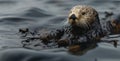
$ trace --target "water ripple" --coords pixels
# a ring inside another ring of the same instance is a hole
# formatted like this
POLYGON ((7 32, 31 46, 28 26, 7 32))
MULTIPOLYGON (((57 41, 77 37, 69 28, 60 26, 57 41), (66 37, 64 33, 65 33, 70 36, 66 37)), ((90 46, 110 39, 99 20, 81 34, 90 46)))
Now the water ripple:
POLYGON ((39 8, 33 7, 25 11, 24 15, 22 16, 33 17, 44 17, 53 16, 48 12, 39 8))

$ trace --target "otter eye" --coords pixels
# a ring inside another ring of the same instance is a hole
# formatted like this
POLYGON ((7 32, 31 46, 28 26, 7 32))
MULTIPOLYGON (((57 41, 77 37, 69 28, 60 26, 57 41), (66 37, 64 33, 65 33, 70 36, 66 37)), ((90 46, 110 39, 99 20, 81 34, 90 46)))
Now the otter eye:
POLYGON ((87 13, 83 12, 80 14, 84 15, 87 13))

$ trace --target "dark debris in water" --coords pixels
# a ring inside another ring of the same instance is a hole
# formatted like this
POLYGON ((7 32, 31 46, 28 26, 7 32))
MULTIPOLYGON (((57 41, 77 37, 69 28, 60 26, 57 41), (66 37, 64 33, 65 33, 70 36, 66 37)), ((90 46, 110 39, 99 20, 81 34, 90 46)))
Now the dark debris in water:
POLYGON ((101 40, 101 42, 104 42, 113 44, 114 47, 117 48, 118 44, 119 46, 118 41, 120 40, 101 40))
POLYGON ((104 12, 105 16, 106 17, 102 18, 102 20, 106 20, 115 14, 112 12, 108 12, 106 11, 104 12))
POLYGON ((105 17, 108 17, 114 15, 114 13, 112 12, 106 12, 108 11, 104 12, 105 13, 105 17))

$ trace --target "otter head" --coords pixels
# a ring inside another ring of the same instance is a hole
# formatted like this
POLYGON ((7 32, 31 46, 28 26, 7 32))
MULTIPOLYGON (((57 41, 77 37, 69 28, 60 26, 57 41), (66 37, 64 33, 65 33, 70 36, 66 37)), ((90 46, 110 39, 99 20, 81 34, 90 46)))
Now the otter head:
POLYGON ((73 26, 84 27, 88 27, 93 23, 97 20, 95 19, 99 19, 95 17, 98 17, 98 14, 96 10, 89 6, 82 5, 78 5, 74 7, 70 10, 68 17, 68 20, 67 20, 69 24, 73 26))

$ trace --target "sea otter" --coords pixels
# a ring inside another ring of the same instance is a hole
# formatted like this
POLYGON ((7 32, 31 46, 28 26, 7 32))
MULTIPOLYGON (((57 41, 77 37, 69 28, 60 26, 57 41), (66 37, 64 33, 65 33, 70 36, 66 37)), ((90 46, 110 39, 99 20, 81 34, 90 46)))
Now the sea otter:
MULTIPOLYGON (((52 43, 54 42, 57 46, 58 44, 58 47, 64 47, 74 45, 78 45, 82 43, 92 43, 99 42, 101 37, 105 36, 104 35, 100 22, 98 12, 93 8, 89 6, 83 5, 79 5, 75 6, 70 10, 66 23, 67 21, 66 25, 61 27, 62 28, 57 28, 56 30, 52 30, 52 31, 45 33, 47 32, 39 33, 38 37, 29 37, 26 41, 30 40, 33 39, 31 40, 37 39, 41 40, 45 45, 49 45, 47 44, 52 43)), ((22 33, 21 29, 20 30, 22 33)), ((27 37, 26 35, 25 37, 27 37)))

